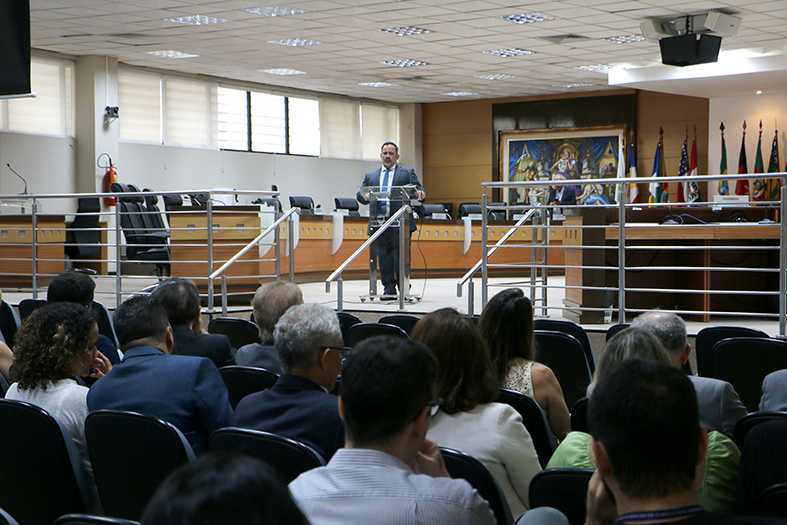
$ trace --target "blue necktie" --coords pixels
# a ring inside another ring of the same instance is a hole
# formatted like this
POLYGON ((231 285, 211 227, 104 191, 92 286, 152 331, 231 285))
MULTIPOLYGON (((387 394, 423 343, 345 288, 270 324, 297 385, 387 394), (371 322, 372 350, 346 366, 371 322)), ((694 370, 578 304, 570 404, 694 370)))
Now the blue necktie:
MULTIPOLYGON (((387 190, 389 183, 390 169, 387 168, 386 167, 381 190, 383 191, 387 190)), ((386 215, 387 211, 387 203, 388 199, 386 196, 382 201, 380 208, 382 215, 386 215)))

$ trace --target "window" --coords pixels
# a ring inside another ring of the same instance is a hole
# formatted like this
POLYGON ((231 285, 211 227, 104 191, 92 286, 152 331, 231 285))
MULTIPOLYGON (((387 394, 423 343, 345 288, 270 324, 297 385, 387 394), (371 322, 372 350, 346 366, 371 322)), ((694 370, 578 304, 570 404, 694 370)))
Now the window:
POLYGON ((399 109, 391 107, 368 104, 361 105, 361 124, 362 158, 365 160, 378 160, 380 152, 381 145, 386 142, 393 142, 399 145, 399 109))
POLYGON ((249 147, 247 114, 248 110, 248 95, 246 91, 242 90, 218 87, 218 127, 219 147, 223 149, 238 150, 246 151, 249 147))
POLYGON ((251 134, 252 152, 287 153, 285 136, 286 138, 286 104, 285 97, 275 95, 252 92, 250 95, 251 99, 251 134))
POLYGON ((166 78, 163 88, 165 116, 164 120, 164 144, 171 145, 202 148, 218 148, 218 100, 216 84, 177 78, 166 78))
POLYGON ((344 158, 348 159, 360 158, 361 150, 360 140, 361 136, 359 103, 330 99, 324 99, 322 106, 322 128, 324 132, 324 138, 322 142, 322 155, 326 157, 344 158))
POLYGON ((162 131, 161 80, 160 75, 121 69, 118 72, 119 105, 120 110, 119 127, 119 139, 123 141, 158 144, 163 144, 162 131))
POLYGON ((313 100, 288 97, 289 150, 291 154, 319 156, 321 151, 320 134, 319 104, 318 100, 313 100))

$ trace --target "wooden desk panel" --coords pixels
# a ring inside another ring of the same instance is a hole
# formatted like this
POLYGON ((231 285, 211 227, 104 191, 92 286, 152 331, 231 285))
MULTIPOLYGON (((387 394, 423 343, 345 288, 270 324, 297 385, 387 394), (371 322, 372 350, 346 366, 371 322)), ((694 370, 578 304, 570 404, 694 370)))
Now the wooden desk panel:
MULTIPOLYGON (((33 260, 32 215, 0 215, 0 284, 11 286, 28 286, 32 285, 33 260)), ((37 264, 38 274, 59 274, 65 270, 65 258, 64 247, 66 236, 64 215, 38 215, 37 220, 37 264)))

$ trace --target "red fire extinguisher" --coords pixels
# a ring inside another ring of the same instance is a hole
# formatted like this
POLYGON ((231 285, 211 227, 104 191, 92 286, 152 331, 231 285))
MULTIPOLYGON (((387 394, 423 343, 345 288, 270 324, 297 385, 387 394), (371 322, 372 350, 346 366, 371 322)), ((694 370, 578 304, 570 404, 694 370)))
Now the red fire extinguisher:
MULTIPOLYGON (((106 169, 105 174, 103 180, 103 193, 111 193, 111 184, 116 182, 116 177, 117 173, 114 168, 111 158, 106 154, 101 154, 107 156, 109 163, 106 169)), ((113 198, 106 197, 105 200, 105 206, 115 206, 116 200, 113 198)), ((99 167, 102 167, 99 163, 99 167)), ((100 161, 101 156, 99 156, 100 161)))

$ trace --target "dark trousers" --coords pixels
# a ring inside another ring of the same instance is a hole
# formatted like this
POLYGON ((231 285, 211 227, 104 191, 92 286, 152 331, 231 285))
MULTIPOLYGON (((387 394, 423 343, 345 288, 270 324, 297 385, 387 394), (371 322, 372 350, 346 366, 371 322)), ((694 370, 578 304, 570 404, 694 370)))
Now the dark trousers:
MULTIPOLYGON (((399 267, 399 228, 389 228, 375 241, 374 245, 376 252, 380 273, 380 277, 384 287, 384 294, 395 294, 396 286, 400 284, 399 267)), ((410 243, 411 231, 407 242, 410 243)), ((407 261, 408 267, 411 261, 407 261)))

